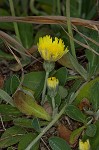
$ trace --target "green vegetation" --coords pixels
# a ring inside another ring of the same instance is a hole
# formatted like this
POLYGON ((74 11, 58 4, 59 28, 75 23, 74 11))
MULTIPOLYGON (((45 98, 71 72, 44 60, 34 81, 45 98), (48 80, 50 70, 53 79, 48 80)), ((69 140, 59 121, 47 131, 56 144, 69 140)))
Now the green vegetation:
POLYGON ((10 150, 16 149, 21 150, 40 150, 42 146, 46 149, 59 150, 84 150, 84 145, 87 150, 98 150, 99 148, 99 35, 98 31, 99 27, 98 16, 98 2, 91 0, 70 0, 48 0, 50 1, 42 0, 8 0, 10 1, 2 0, 0 2, 0 148, 10 150), (54 126, 55 130, 51 132, 54 126), (43 138, 45 134, 46 139, 43 138))

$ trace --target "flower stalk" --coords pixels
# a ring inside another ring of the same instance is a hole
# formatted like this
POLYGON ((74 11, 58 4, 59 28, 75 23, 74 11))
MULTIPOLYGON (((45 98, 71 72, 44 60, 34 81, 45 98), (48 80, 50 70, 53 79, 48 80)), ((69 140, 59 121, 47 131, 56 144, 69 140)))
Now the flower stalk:
POLYGON ((45 77, 44 88, 43 86, 42 98, 41 105, 43 105, 45 101, 45 95, 46 91, 47 79, 49 75, 49 72, 47 70, 45 77))
POLYGON ((53 96, 52 98, 52 102, 53 112, 55 109, 55 100, 53 96))
POLYGON ((43 69, 44 68, 46 72, 45 79, 44 86, 42 94, 42 98, 41 105, 43 105, 45 101, 46 88, 47 84, 47 80, 49 76, 49 73, 54 69, 55 63, 53 62, 44 61, 43 65, 43 69))
POLYGON ((54 120, 54 116, 55 118, 58 112, 58 107, 55 106, 55 99, 56 98, 52 97, 52 106, 53 110, 52 117, 54 120))

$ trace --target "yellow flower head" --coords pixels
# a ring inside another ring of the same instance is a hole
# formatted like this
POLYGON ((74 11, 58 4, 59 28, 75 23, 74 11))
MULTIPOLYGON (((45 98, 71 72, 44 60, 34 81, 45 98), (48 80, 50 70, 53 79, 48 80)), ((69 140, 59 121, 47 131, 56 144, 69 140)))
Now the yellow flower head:
POLYGON ((40 36, 39 41, 37 45, 38 46, 38 50, 42 58, 47 61, 56 61, 60 59, 64 54, 68 52, 68 48, 66 47, 65 46, 63 41, 61 40, 63 39, 58 39, 56 36, 55 38, 52 42, 52 37, 49 36, 51 35, 47 35, 43 37, 41 37, 40 36))
POLYGON ((79 143, 79 150, 90 150, 90 146, 89 139, 87 139, 84 143, 80 138, 79 143))
POLYGON ((59 82, 59 80, 54 77, 51 77, 47 79, 47 85, 49 89, 55 89, 56 90, 58 86, 59 82))

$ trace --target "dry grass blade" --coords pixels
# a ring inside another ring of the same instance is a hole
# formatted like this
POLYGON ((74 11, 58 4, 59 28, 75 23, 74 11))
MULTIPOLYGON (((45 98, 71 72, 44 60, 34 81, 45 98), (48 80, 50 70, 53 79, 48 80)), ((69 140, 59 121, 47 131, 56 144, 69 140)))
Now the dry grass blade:
MULTIPOLYGON (((58 24, 63 25, 61 24, 66 24, 67 20, 68 19, 64 16, 34 16, 20 17, 4 16, 3 18, 1 15, 0 20, 0 22, 24 22, 28 23, 41 24, 58 24)), ((93 29, 95 30, 95 26, 98 30, 99 28, 99 21, 87 20, 82 19, 78 18, 71 18, 71 23, 77 26, 78 25, 93 29)))
POLYGON ((15 58, 20 67, 22 73, 21 80, 21 81, 16 91, 15 92, 20 88, 23 82, 24 78, 24 73, 22 65, 20 60, 19 59, 13 52, 9 46, 7 42, 6 43, 6 44, 8 48, 15 58))
POLYGON ((34 59, 35 61, 36 59, 32 54, 37 50, 37 46, 33 45, 31 48, 31 49, 28 50, 23 47, 22 44, 6 33, 0 30, 0 37, 3 41, 8 43, 8 44, 11 48, 19 53, 20 53, 21 57, 22 55, 23 61, 26 57, 30 57, 34 59))
POLYGON ((12 48, 17 51, 21 54, 23 55, 27 55, 28 56, 25 52, 26 52, 26 49, 18 42, 13 38, 4 32, 2 31, 0 31, 0 37, 3 41, 7 41, 12 48))
POLYGON ((64 31, 69 37, 70 38, 71 38, 78 44, 87 49, 91 51, 95 54, 99 56, 99 53, 92 48, 88 46, 90 45, 87 45, 79 41, 74 38, 71 37, 64 28, 64 27, 61 26, 64 31))
POLYGON ((99 43, 94 40, 91 38, 90 38, 87 36, 83 34, 78 30, 76 26, 73 25, 74 28, 73 29, 82 37, 90 41, 96 45, 99 46, 99 43))

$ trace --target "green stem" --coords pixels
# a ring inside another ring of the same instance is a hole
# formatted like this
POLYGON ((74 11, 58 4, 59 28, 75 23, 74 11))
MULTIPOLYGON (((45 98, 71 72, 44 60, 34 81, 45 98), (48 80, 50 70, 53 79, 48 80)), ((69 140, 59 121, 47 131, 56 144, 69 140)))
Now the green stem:
POLYGON ((66 104, 62 109, 59 114, 57 114, 55 118, 51 121, 47 127, 45 127, 45 129, 32 141, 25 150, 30 150, 33 145, 47 132, 54 124, 61 116, 64 112, 66 108, 66 104))
MULTIPOLYGON (((15 16, 15 12, 14 7, 13 0, 9 0, 10 8, 12 16, 15 16)), ((19 40, 20 42, 20 36, 17 23, 16 22, 12 23, 14 24, 15 33, 19 40)))
POLYGON ((58 15, 61 15, 61 8, 60 5, 61 7, 60 1, 61 0, 57 0, 57 11, 58 15))
POLYGON ((53 0, 53 13, 55 16, 56 12, 56 0, 53 0))
POLYGON ((79 18, 81 16, 82 4, 82 0, 80 0, 79 2, 78 0, 79 6, 78 5, 78 10, 79 18))
POLYGON ((74 45, 73 36, 71 24, 70 15, 70 0, 66 0, 66 8, 67 22, 68 31, 69 35, 73 38, 70 38, 71 51, 72 55, 76 58, 75 46, 74 45))
POLYGON ((53 112, 52 117, 53 119, 56 115, 56 111, 55 104, 55 100, 53 96, 52 98, 52 102, 53 112))
POLYGON ((49 72, 47 70, 46 73, 44 85, 42 96, 41 106, 42 105, 44 104, 46 89, 47 81, 49 74, 49 72))
POLYGON ((55 100, 53 96, 52 98, 52 105, 54 111, 55 109, 55 100))

